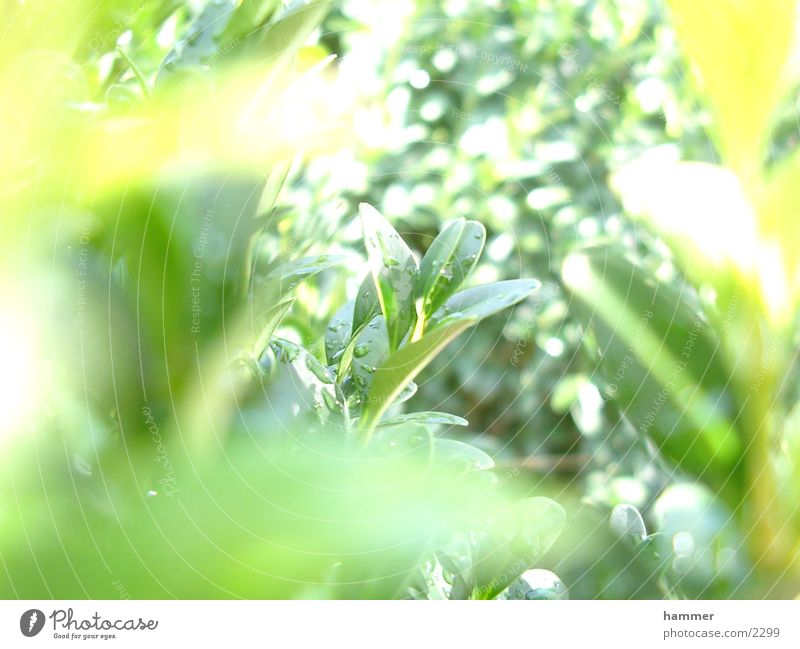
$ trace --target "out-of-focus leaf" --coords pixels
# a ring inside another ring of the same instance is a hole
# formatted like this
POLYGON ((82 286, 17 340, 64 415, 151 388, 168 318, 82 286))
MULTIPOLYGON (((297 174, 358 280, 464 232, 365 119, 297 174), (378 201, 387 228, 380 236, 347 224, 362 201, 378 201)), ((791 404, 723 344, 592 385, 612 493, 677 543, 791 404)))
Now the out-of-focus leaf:
POLYGON ((795 153, 774 169, 764 178, 757 194, 758 229, 761 237, 762 259, 760 274, 761 291, 775 323, 784 326, 792 321, 800 296, 800 263, 797 253, 800 243, 800 160, 800 153, 795 153))
POLYGON ((756 3, 746 0, 711 0, 703 3, 690 0, 669 0, 679 41, 714 114, 720 148, 728 164, 738 171, 746 174, 760 164, 764 144, 768 135, 770 121, 784 90, 786 65, 794 42, 797 6, 795 0, 766 0, 756 3))
POLYGON ((476 550, 473 568, 474 572, 474 597, 478 599, 490 599, 495 597, 510 585, 527 570, 536 564, 556 540, 565 526, 566 512, 559 504, 549 498, 536 497, 522 500, 506 510, 493 528, 476 550))
MULTIPOLYGON (((411 422, 401 422, 395 425, 380 427, 376 431, 370 446, 370 452, 384 457, 395 456, 407 461, 413 458, 426 466, 431 462, 434 440, 432 433, 426 426, 411 422)), ((454 471, 452 475, 458 475, 454 471)))
POLYGON ((554 573, 548 570, 540 569, 532 569, 525 572, 500 595, 498 599, 515 600, 569 600, 569 592, 562 580, 554 573))
POLYGON ((518 522, 517 537, 524 547, 530 566, 537 562, 543 554, 549 550, 560 534, 566 523, 566 513, 562 506, 549 498, 539 497, 532 497, 524 500, 515 505, 512 511, 515 518, 518 522))
POLYGON ((735 520, 730 511, 704 486, 690 483, 677 483, 667 488, 653 505, 653 517, 659 533, 655 538, 661 555, 672 558, 669 568, 684 590, 689 592, 692 597, 703 598, 709 588, 715 585, 725 584, 729 587, 741 588, 745 584, 748 574, 748 567, 739 535, 735 529, 735 520))
POLYGON ((297 51, 320 24, 332 7, 332 3, 328 0, 294 0, 281 15, 259 31, 258 40, 259 40, 258 51, 259 56, 275 61, 279 60, 286 61, 288 56, 297 51))
POLYGON ((733 173, 721 167, 700 162, 679 162, 670 158, 667 152, 654 150, 618 170, 612 177, 611 183, 622 198, 626 211, 635 216, 644 217, 670 244, 687 275, 698 283, 719 279, 719 273, 737 271, 746 275, 752 272, 755 262, 756 218, 739 181, 733 173))
POLYGON ((635 543, 639 543, 647 537, 647 531, 642 517, 637 508, 629 504, 622 503, 614 507, 610 515, 610 525, 613 531, 621 537, 627 540, 630 539, 635 543))
POLYGON ((240 0, 235 10, 228 20, 224 30, 218 39, 221 50, 240 44, 241 41, 250 37, 268 21, 281 6, 280 0, 240 0))
POLYGON ((414 300, 414 290, 418 274, 417 264, 410 249, 391 225, 377 210, 366 204, 361 204, 360 211, 365 244, 369 260, 370 270, 377 289, 381 310, 386 320, 391 349, 396 350, 405 336, 416 322, 417 315, 414 300))
POLYGON ((647 435, 656 442, 665 456, 682 468, 711 481, 720 487, 734 488, 739 474, 734 471, 741 457, 742 443, 734 424, 736 416, 720 341, 703 316, 690 306, 683 291, 650 279, 641 267, 627 259, 618 249, 597 248, 571 254, 565 261, 562 274, 567 288, 573 293, 575 313, 593 333, 599 349, 598 369, 605 382, 606 395, 615 399, 641 435, 647 435))
POLYGON ((275 209, 276 203, 290 171, 292 165, 288 162, 284 161, 275 164, 268 174, 264 186, 258 206, 258 215, 268 215, 275 209))
POLYGON ((463 318, 473 318, 477 321, 486 318, 510 307, 524 299, 540 287, 540 283, 536 280, 521 279, 504 281, 468 289, 452 296, 431 316, 429 329, 433 329, 459 320, 463 318))
POLYGON ((433 455, 433 461, 438 464, 461 464, 465 469, 472 470, 485 470, 492 469, 495 464, 492 458, 483 451, 469 444, 455 440, 438 438, 434 440, 433 455))
POLYGON ((468 221, 460 218, 447 224, 431 244, 421 262, 419 281, 419 294, 423 300, 423 312, 426 319, 431 315, 458 289, 477 263, 485 244, 486 231, 483 225, 476 221, 468 221))
POLYGON ((251 289, 250 320, 252 326, 255 351, 261 351, 295 300, 294 290, 304 280, 341 262, 345 256, 318 255, 280 263, 269 269, 263 274, 258 274, 254 277, 251 289))

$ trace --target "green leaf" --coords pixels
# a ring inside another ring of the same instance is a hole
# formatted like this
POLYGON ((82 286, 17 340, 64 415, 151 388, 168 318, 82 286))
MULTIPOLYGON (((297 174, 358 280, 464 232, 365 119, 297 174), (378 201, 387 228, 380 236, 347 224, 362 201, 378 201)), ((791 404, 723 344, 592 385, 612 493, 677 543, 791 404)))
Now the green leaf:
POLYGON ((346 303, 337 311, 327 327, 325 338, 325 348, 327 361, 330 365, 334 365, 340 361, 350 339, 355 303, 351 300, 346 303))
POLYGON ((299 389, 300 395, 307 409, 321 415, 325 412, 342 412, 343 400, 336 386, 334 373, 303 347, 286 340, 277 338, 270 341, 270 346, 277 360, 287 365, 291 368, 293 375, 290 383, 299 389))
POLYGON ((463 318, 473 318, 478 321, 495 314, 521 301, 538 289, 541 283, 536 280, 528 279, 518 279, 498 282, 471 288, 456 294, 449 298, 440 309, 435 312, 431 318, 429 328, 440 327, 450 322, 457 321, 463 318))
POLYGON ((284 186, 291 168, 291 163, 283 161, 275 164, 266 177, 259 201, 257 212, 260 215, 271 215, 275 209, 280 193, 284 186))
POLYGON ((418 387, 415 382, 411 381, 404 387, 395 399, 393 405, 399 405, 407 401, 413 397, 417 393, 418 387))
POLYGON ((264 26, 271 16, 282 6, 278 0, 241 0, 232 15, 219 39, 220 49, 237 44, 264 26))
POLYGON ((306 41, 314 30, 321 24, 333 5, 329 0, 313 0, 306 2, 299 0, 295 0, 283 13, 259 31, 258 36, 259 41, 258 54, 265 59, 277 63, 284 64, 306 41))
POLYGON ((431 458, 434 439, 430 431, 425 425, 404 422, 398 425, 382 427, 375 431, 375 435, 370 445, 370 457, 397 457, 405 461, 412 459, 417 462, 423 467, 428 467, 431 458))
POLYGON ((518 521, 517 540, 523 545, 526 557, 531 565, 535 564, 550 548, 556 541, 566 523, 566 512, 559 504, 549 498, 539 497, 532 497, 524 500, 516 504, 512 510, 513 517, 518 521))
POLYGON ((498 599, 517 600, 541 600, 545 601, 569 599, 569 592, 563 582, 556 574, 544 569, 531 569, 522 574, 498 599))
POLYGON ((445 346, 466 329, 478 321, 473 318, 463 318, 448 325, 444 325, 394 353, 376 371, 367 400, 367 404, 362 420, 362 427, 368 440, 374 428, 387 408, 391 406, 409 383, 418 375, 445 346))
POLYGON ((632 422, 640 434, 652 438, 669 460, 696 475, 715 480, 718 485, 732 486, 731 473, 739 460, 743 448, 733 423, 736 416, 733 396, 730 392, 729 375, 722 360, 723 348, 717 335, 691 300, 684 283, 677 287, 647 279, 648 273, 616 249, 597 248, 570 255, 565 261, 562 273, 565 285, 574 297, 573 311, 587 329, 591 329, 600 351, 596 362, 602 378, 606 380, 605 393, 618 403, 624 416, 632 422))
POLYGON ((458 463, 471 470, 487 470, 492 469, 495 465, 493 459, 483 451, 469 444, 455 440, 438 438, 434 440, 433 457, 433 462, 439 464, 447 464, 458 463))
POLYGON ((351 373, 358 393, 363 396, 367 395, 378 367, 389 356, 389 342, 386 324, 383 316, 376 316, 370 324, 366 326, 356 340, 352 353, 351 373))
POLYGON ((395 230, 379 212, 369 205, 361 203, 360 210, 365 245, 367 250, 370 269, 378 294, 381 310, 386 320, 391 349, 396 350, 405 336, 414 325, 417 317, 414 295, 414 290, 418 274, 417 264, 410 249, 395 230))
POLYGON ((435 411, 423 411, 421 412, 409 413, 396 416, 381 422, 380 427, 387 426, 392 426, 405 423, 417 423, 439 425, 464 426, 468 426, 468 421, 458 416, 447 413, 435 411))
POLYGON ((381 308, 376 285, 370 273, 363 280, 356 297, 352 322, 351 337, 355 337, 373 318, 381 313, 381 308))
POLYGON ((254 276, 251 288, 250 318, 254 328, 253 332, 255 352, 259 354, 266 344, 283 318, 289 310, 295 298, 294 290, 302 281, 339 263, 347 257, 342 256, 320 255, 279 263, 254 276))
POLYGON ((225 47, 228 43, 220 43, 218 39, 222 36, 228 23, 236 12, 236 6, 234 0, 223 0, 219 2, 208 2, 190 25, 181 39, 177 41, 174 47, 166 56, 159 70, 157 79, 159 83, 179 72, 195 72, 215 56, 221 47, 225 47))
POLYGON ((341 354, 337 349, 338 368, 337 373, 340 380, 350 371, 353 358, 353 352, 358 338, 366 326, 382 313, 376 287, 370 273, 364 279, 354 302, 350 327, 339 332, 342 337, 347 336, 346 344, 341 350, 341 354))
POLYGON ((449 223, 432 242, 421 263, 419 281, 419 296, 423 298, 423 312, 426 319, 432 314, 458 289, 475 266, 482 252, 486 237, 486 231, 483 225, 476 221, 467 221, 460 218, 449 223))
POLYGON ((629 504, 624 503, 615 506, 610 515, 610 525, 612 530, 619 536, 636 544, 642 542, 647 536, 647 532, 645 524, 641 515, 637 508, 629 504))

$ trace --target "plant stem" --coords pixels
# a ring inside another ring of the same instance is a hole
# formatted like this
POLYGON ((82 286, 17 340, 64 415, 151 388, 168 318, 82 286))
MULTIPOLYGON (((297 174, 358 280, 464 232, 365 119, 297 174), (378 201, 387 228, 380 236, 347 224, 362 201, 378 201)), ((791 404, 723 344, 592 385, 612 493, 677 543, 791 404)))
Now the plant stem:
POLYGON ((134 74, 147 100, 151 98, 150 90, 146 79, 141 71, 135 63, 121 47, 117 46, 116 50, 120 56, 124 59, 134 74))

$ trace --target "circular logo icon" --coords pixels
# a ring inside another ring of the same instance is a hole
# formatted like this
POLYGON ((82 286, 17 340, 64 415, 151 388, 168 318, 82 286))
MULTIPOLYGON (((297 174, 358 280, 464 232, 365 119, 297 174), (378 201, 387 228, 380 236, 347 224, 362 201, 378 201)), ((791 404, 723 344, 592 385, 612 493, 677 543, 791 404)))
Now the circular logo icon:
POLYGON ((23 635, 27 637, 32 637, 37 635, 42 629, 45 623, 45 615, 41 610, 35 609, 30 609, 22 614, 20 621, 20 629, 23 635))

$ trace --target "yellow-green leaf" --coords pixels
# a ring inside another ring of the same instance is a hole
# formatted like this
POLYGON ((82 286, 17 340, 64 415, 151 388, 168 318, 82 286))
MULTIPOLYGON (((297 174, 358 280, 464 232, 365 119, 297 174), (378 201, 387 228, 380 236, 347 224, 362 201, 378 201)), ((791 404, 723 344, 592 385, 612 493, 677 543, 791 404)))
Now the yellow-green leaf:
POLYGON ((796 20, 796 0, 669 0, 679 41, 699 85, 713 113, 718 144, 727 164, 747 176, 760 162, 771 118, 784 89, 784 73, 793 43, 796 20))

